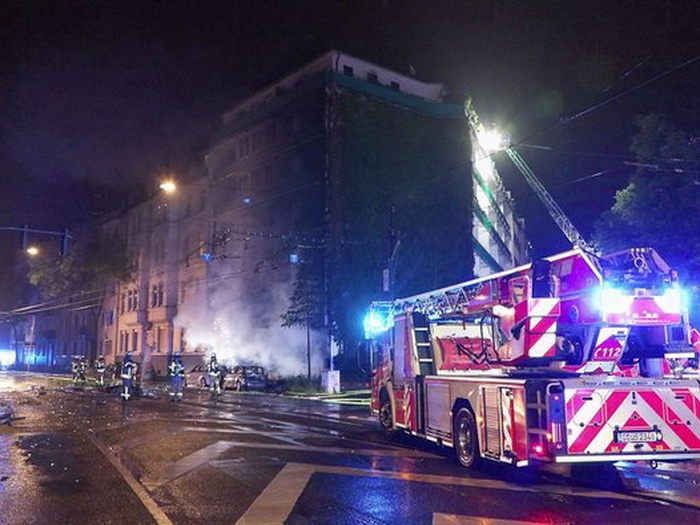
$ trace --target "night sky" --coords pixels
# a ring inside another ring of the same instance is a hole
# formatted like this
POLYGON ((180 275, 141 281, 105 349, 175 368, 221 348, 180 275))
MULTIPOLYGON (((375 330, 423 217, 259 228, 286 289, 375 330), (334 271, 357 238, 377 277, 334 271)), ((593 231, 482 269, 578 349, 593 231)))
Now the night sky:
MULTIPOLYGON (((182 173, 202 156, 221 113, 242 98, 333 48, 408 74, 413 69, 420 80, 445 83, 457 100, 471 94, 484 122, 506 128, 523 156, 586 236, 599 212, 612 205, 614 190, 624 186, 632 170, 625 163, 636 114, 664 111, 678 127, 693 132, 700 129, 700 60, 693 61, 700 53, 700 2, 664 1, 401 1, 393 0, 201 1, 4 1, 0 7, 0 162, 0 226, 24 224, 60 229, 89 215, 82 196, 103 195, 102 206, 114 204, 127 189, 155 189, 157 179, 165 173, 182 173)), ((502 174, 528 224, 536 251, 542 254, 568 247, 566 242, 517 173, 504 163, 502 174)))

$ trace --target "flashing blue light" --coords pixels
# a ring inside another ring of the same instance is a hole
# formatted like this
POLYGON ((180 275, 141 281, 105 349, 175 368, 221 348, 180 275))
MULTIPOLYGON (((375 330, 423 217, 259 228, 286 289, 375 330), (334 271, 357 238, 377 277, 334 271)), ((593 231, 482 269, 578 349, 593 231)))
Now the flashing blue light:
POLYGON ((246 204, 250 204, 252 202, 252 198, 250 197, 244 197, 242 200, 243 203, 246 204))
POLYGON ((629 307, 633 299, 632 297, 626 296, 621 290, 614 288, 604 288, 603 291, 602 298, 604 311, 607 313, 624 313, 629 307))
POLYGON ((299 262, 299 255, 296 253, 290 253, 289 258, 290 265, 291 264, 298 264, 299 262))
POLYGON ((212 258, 212 254, 207 252, 201 254, 201 259, 208 263, 209 262, 211 262, 212 258))
POLYGON ((12 366, 15 362, 15 351, 8 349, 0 349, 0 366, 12 366))
POLYGON ((664 293, 662 297, 658 298, 657 302, 666 313, 680 313, 686 310, 685 305, 687 304, 685 300, 685 295, 681 289, 677 288, 668 288, 664 293))
POLYGON ((363 325, 365 334, 365 338, 370 339, 377 335, 390 329, 393 325, 393 317, 390 311, 379 311, 371 308, 370 310, 363 320, 363 325))

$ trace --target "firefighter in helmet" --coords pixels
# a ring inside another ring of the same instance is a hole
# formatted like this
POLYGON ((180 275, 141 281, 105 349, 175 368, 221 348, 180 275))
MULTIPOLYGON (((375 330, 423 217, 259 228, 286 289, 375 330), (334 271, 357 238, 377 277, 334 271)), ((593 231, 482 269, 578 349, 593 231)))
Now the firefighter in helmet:
POLYGON ((84 357, 80 356, 73 357, 72 369, 73 375, 73 384, 79 383, 85 385, 87 381, 87 364, 84 357))
POLYGON ((77 356, 73 356, 71 364, 72 380, 73 385, 76 385, 79 379, 79 375, 80 365, 79 360, 77 356))
POLYGON ((206 367, 207 377, 208 375, 210 393, 212 397, 221 395, 221 369, 216 358, 216 354, 212 352, 206 367))
POLYGON ((133 386, 137 368, 137 364, 133 360, 131 353, 127 352, 124 358, 124 362, 121 368, 121 376, 123 389, 121 396, 123 402, 129 401, 132 395, 133 386))
POLYGON ((95 363, 95 369, 97 376, 97 384, 100 386, 104 386, 104 379, 106 371, 106 364, 104 356, 100 355, 97 359, 95 363))
POLYGON ((169 366, 169 372, 171 377, 170 394, 170 402, 181 402, 183 398, 183 387, 185 371, 180 353, 176 352, 173 357, 173 359, 169 366))

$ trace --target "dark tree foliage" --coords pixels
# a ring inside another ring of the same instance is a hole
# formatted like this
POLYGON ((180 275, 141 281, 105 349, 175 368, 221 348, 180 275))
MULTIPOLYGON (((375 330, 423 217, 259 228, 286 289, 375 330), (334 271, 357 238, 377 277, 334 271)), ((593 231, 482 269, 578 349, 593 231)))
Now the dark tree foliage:
POLYGON ((661 115, 652 114, 638 118, 639 131, 632 140, 631 150, 635 155, 640 166, 632 176, 627 187, 617 192, 612 209, 604 213, 595 226, 595 242, 606 252, 637 246, 647 246, 655 248, 671 265, 696 280, 700 273, 700 214, 697 209, 700 199, 700 143, 687 133, 677 129, 661 115))
POLYGON ((363 317, 371 301, 405 296, 460 282, 471 277, 474 262, 471 247, 471 183, 467 124, 465 119, 428 117, 418 112, 397 111, 390 105, 346 93, 339 100, 335 108, 341 147, 331 148, 334 162, 340 167, 336 186, 332 187, 337 203, 333 237, 330 241, 330 310, 334 324, 331 328, 334 338, 346 346, 361 338, 363 317), (392 268, 392 288, 388 293, 383 291, 382 269, 392 268))
POLYGON ((114 239, 105 239, 93 231, 83 240, 76 241, 67 255, 61 256, 57 254, 53 256, 44 255, 32 260, 28 277, 30 282, 38 288, 45 299, 64 297, 86 292, 101 291, 112 280, 125 280, 129 278, 132 270, 132 264, 127 252, 125 243, 114 239))
POLYGON ((324 328, 324 291, 322 278, 323 274, 321 264, 312 258, 302 258, 296 276, 288 310, 282 316, 282 327, 307 327, 313 330, 324 328))

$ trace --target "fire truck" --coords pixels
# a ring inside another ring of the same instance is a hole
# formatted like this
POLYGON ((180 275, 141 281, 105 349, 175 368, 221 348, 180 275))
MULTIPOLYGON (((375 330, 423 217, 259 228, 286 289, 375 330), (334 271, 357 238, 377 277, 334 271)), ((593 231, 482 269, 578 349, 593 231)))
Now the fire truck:
POLYGON ((373 372, 371 410, 386 431, 400 430, 454 449, 459 462, 467 468, 487 459, 523 467, 544 462, 563 463, 700 459, 700 382, 687 374, 691 368, 697 370, 697 354, 692 346, 682 289, 676 274, 652 248, 631 249, 601 257, 577 248, 509 270, 406 298, 373 303, 364 325, 379 357, 373 372))

